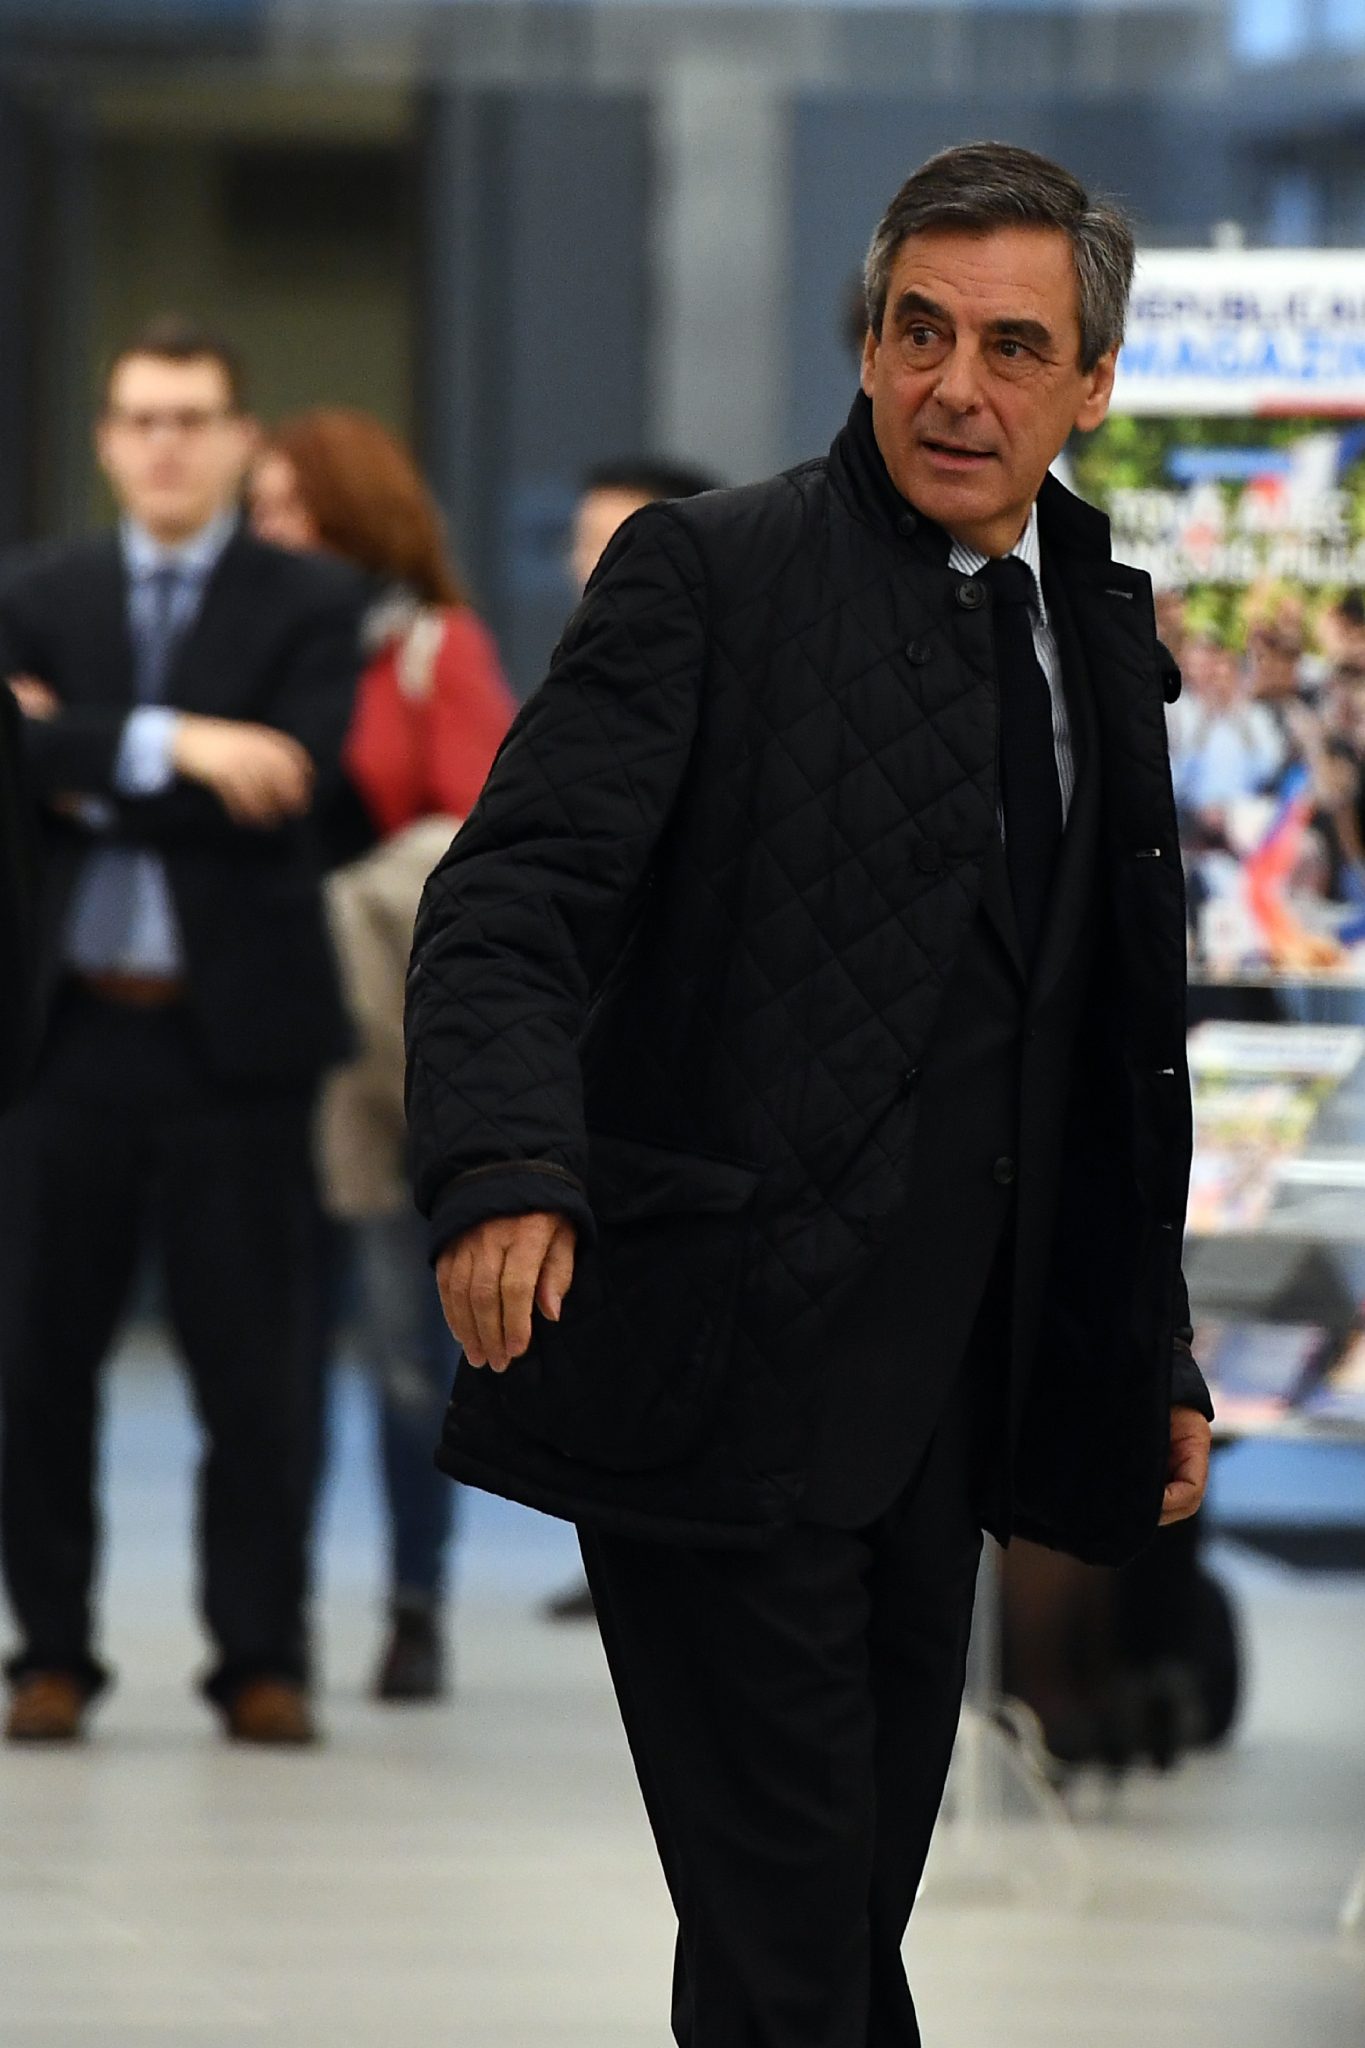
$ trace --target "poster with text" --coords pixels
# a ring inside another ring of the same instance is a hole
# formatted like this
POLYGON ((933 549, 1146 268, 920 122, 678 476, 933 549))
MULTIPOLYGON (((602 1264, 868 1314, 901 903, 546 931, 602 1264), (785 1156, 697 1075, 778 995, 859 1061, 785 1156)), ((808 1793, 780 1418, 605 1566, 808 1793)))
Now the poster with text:
POLYGON ((1150 571, 1157 595, 1158 627, 1182 667, 1183 693, 1169 713, 1173 771, 1190 894, 1192 969, 1208 979, 1365 980, 1365 252, 1214 251, 1147 252, 1140 260, 1110 419, 1070 450, 1070 481, 1111 517, 1115 556, 1150 571))

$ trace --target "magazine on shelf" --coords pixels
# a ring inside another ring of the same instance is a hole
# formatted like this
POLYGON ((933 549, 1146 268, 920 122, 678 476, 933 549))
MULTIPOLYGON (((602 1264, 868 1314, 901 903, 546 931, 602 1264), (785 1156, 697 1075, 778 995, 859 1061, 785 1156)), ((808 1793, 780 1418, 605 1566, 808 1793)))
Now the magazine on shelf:
POLYGON ((1192 1077, 1293 1078, 1337 1084, 1346 1078, 1365 1055, 1365 1027, 1334 1025, 1236 1023, 1211 1019, 1192 1028, 1188 1038, 1188 1056, 1192 1077))
POLYGON ((1262 1025, 1208 1021, 1189 1033, 1195 1144, 1187 1228, 1194 1237, 1253 1232, 1264 1226, 1282 1176, 1303 1153, 1324 1102, 1355 1070, 1365 1055, 1365 1029, 1353 1026, 1262 1025))

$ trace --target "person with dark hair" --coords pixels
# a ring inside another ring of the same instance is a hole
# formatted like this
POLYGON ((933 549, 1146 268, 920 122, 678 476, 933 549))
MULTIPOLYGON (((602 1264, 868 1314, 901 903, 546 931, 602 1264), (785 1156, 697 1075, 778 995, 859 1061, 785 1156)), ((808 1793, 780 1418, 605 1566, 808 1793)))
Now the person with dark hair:
POLYGON ((576 1522, 621 1711, 680 1925, 672 2024, 682 2048, 915 2048, 921 2038, 901 1954, 956 1731, 982 1528, 1116 1563, 1198 1507, 1206 1483, 1212 1407, 1194 1358, 1180 1252, 1192 1144, 1185 1050, 1185 915, 1163 707, 1178 678, 1156 641, 1150 580, 1112 560, 1107 522, 1048 473, 1072 431, 1096 428, 1108 409, 1134 261, 1128 224, 1059 165, 1013 146, 980 143, 932 158, 893 197, 868 252, 861 390, 829 455, 754 486, 641 510, 611 543, 470 819, 426 888, 409 983, 409 1104, 418 1188, 449 1319, 465 1350, 439 1454, 447 1472, 576 1522))
POLYGON ((577 589, 584 588, 606 547, 627 518, 650 503, 695 497, 717 487, 714 478, 692 466, 648 456, 618 458, 595 465, 584 477, 574 515, 571 548, 572 571, 577 589))
POLYGON ((208 363, 216 370, 219 404, 215 409, 234 421, 249 421, 250 398, 245 361, 233 342, 224 335, 176 312, 156 315, 120 346, 106 366, 102 406, 107 420, 114 405, 113 393, 127 364, 135 359, 192 368, 208 363))
POLYGON ((335 773, 356 686, 360 584, 343 565, 293 556, 255 540, 240 526, 239 494, 256 439, 235 355, 212 335, 163 319, 118 351, 96 426, 99 459, 122 512, 118 531, 40 552, 0 583, 0 668, 24 712, 28 775, 40 808, 45 874, 39 917, 39 1051, 31 1084, 0 1126, 0 1526, 5 1582, 22 1643, 9 1664, 11 1741, 73 1740, 109 1677, 95 1643, 97 1383, 144 1251, 154 1245, 207 1443, 198 1492, 202 1611, 215 1656, 204 1688, 232 1738, 273 1744, 310 1741, 309 1538, 319 1436, 311 1118, 318 1077, 347 1046, 336 968, 323 911, 313 808, 315 787, 335 773))
POLYGON ((472 609, 448 549, 440 514, 409 453, 377 419, 347 408, 317 408, 276 425, 254 463, 249 487, 253 526, 266 541, 347 559, 365 574, 373 594, 363 634, 368 656, 343 757, 344 783, 330 810, 334 841, 353 855, 329 879, 329 900, 357 1046, 356 1055, 327 1079, 318 1116, 323 1195, 330 1214, 351 1226, 357 1251, 364 1328, 378 1383, 383 1477, 389 1528, 389 1625, 373 1686, 381 1701, 412 1702, 437 1698, 449 1684, 444 1620, 455 1492, 435 1467, 431 1454, 453 1378, 454 1360, 426 1253, 425 1230, 412 1202, 403 1111, 403 986, 420 888, 474 802, 515 710, 491 637, 472 609))

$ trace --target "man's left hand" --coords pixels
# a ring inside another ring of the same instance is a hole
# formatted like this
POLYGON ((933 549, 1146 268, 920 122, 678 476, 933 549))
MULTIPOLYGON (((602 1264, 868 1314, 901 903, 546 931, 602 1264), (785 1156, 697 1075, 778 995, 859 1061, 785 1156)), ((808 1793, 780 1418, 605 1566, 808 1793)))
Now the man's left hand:
POLYGON ((1211 1447, 1211 1428, 1205 1417, 1194 1408, 1176 1406, 1171 1411, 1170 1446, 1167 1480, 1160 1523, 1162 1527, 1188 1519, 1197 1512, 1203 1501, 1208 1481, 1211 1447))

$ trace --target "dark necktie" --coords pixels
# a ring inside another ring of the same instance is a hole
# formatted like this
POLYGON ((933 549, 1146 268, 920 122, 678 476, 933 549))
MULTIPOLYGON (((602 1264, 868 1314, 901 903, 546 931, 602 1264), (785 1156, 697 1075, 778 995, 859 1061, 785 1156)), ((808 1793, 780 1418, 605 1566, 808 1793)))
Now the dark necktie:
POLYGON ((999 714, 999 759, 1006 857, 1017 922, 1026 960, 1032 965, 1042 935, 1055 862, 1063 831, 1063 810, 1054 743, 1051 692, 1034 647, 1032 623, 1035 583, 1032 571, 1016 556, 993 559, 978 574, 992 593, 999 714))

